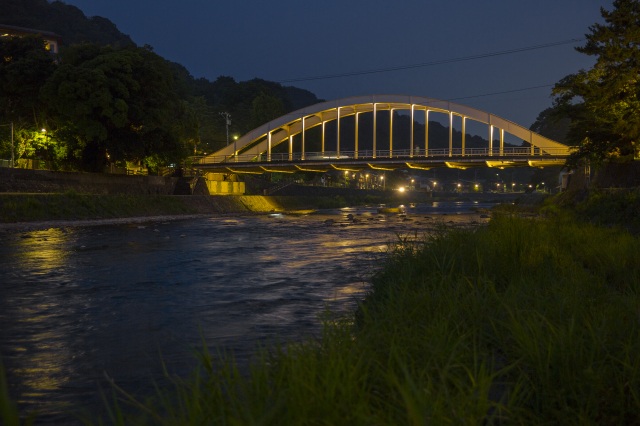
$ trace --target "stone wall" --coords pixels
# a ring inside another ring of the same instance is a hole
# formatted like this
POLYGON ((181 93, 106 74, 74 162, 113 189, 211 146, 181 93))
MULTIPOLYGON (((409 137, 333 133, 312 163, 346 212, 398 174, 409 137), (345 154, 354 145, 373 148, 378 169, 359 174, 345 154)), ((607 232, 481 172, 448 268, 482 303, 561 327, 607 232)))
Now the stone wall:
POLYGON ((170 195, 174 194, 178 178, 157 176, 133 176, 110 174, 48 171, 8 168, 0 168, 0 192, 45 193, 56 193, 70 191, 92 194, 109 194, 170 195))

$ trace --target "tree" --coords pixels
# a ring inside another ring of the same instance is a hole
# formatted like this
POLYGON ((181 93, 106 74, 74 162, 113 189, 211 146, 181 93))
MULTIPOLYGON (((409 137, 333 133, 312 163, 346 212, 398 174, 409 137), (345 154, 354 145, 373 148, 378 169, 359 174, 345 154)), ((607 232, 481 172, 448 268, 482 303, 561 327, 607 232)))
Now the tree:
POLYGON ((567 138, 570 144, 579 146, 577 151, 573 153, 567 164, 574 167, 581 159, 586 159, 597 165, 603 162, 614 160, 628 161, 637 156, 640 128, 640 0, 614 0, 612 12, 600 8, 605 24, 595 24, 589 28, 591 33, 586 35, 587 42, 584 46, 576 48, 579 52, 596 57, 596 62, 593 68, 567 76, 555 85, 553 92, 556 97, 554 101, 555 107, 572 120, 567 138))
POLYGON ((65 51, 62 63, 43 88, 43 95, 50 107, 67 129, 67 141, 83 169, 98 171, 110 161, 122 161, 143 162, 154 168, 164 163, 177 162, 187 155, 182 136, 188 124, 184 101, 175 92, 173 72, 165 60, 145 48, 129 47, 119 49, 92 45, 77 45, 65 51))
MULTIPOLYGON (((56 150, 53 146, 53 140, 48 134, 45 138, 41 131, 46 125, 46 109, 40 94, 41 89, 47 79, 51 76, 55 69, 55 57, 46 50, 45 43, 41 37, 33 36, 23 37, 0 37, 0 124, 12 122, 14 131, 13 144, 16 158, 36 158, 54 161, 64 157, 64 150, 56 150)), ((11 137, 7 133, 0 148, 0 155, 5 158, 9 157, 11 150, 11 137)))
POLYGON ((558 108, 547 108, 538 115, 535 122, 531 126, 529 129, 543 136, 562 143, 566 143, 567 134, 569 130, 570 122, 569 118, 566 117, 559 113, 558 108))
POLYGON ((40 114, 40 90, 44 83, 55 70, 54 57, 46 50, 44 41, 41 37, 31 36, 23 37, 0 37, 0 117, 5 121, 28 121, 38 128, 38 124, 32 121, 40 114))
POLYGON ((256 128, 284 114, 285 113, 285 109, 281 100, 275 96, 269 94, 262 91, 252 100, 251 127, 256 128))

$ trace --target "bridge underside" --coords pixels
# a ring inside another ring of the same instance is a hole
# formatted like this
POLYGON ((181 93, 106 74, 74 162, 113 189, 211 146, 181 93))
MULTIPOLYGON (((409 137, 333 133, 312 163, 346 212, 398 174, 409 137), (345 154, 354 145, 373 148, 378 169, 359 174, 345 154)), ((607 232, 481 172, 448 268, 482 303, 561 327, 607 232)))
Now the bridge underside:
POLYGON ((527 157, 507 157, 483 156, 465 159, 461 158, 455 159, 446 157, 442 158, 378 158, 374 161, 370 159, 336 159, 331 161, 297 160, 273 160, 269 162, 259 163, 253 161, 229 163, 209 163, 199 164, 198 168, 208 172, 217 173, 247 174, 313 172, 323 173, 336 170, 341 171, 382 170, 390 171, 398 169, 405 169, 428 170, 436 168, 445 168, 464 169, 484 167, 489 167, 501 169, 516 167, 537 167, 562 166, 567 158, 563 156, 527 157))

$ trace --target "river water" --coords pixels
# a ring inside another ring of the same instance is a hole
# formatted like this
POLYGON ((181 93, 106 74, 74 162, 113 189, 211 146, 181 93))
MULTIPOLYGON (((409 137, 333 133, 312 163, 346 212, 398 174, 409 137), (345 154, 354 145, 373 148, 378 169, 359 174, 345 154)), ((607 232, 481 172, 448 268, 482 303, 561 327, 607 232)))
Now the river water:
MULTIPOLYGON (((322 314, 329 310, 335 315, 351 313, 365 294, 370 276, 383 262, 390 243, 398 241, 398 236, 424 235, 437 224, 455 222, 472 208, 490 206, 475 202, 448 202, 407 207, 407 216, 379 215, 374 207, 330 210, 307 216, 288 215, 228 216, 124 224, 56 227, 44 230, 5 230, 0 233, 0 354, 7 376, 10 394, 18 403, 22 412, 38 411, 38 423, 78 424, 74 411, 102 413, 101 392, 112 393, 107 377, 135 396, 152 394, 154 383, 163 383, 163 362, 171 374, 186 376, 197 364, 194 353, 205 344, 214 354, 221 350, 233 354, 240 363, 247 362, 258 346, 304 339, 320 332, 322 314)), ((483 222, 478 214, 471 219, 483 222)))

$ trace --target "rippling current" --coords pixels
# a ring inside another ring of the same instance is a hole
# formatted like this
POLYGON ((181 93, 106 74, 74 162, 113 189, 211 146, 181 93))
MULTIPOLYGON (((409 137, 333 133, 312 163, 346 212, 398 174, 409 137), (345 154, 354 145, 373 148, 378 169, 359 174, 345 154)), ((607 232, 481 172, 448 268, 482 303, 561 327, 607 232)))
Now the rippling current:
POLYGON ((389 246, 398 236, 422 234, 437 221, 447 221, 443 213, 456 214, 481 205, 470 203, 445 204, 410 207, 407 217, 378 215, 375 209, 343 209, 306 216, 278 215, 203 218, 171 221, 84 227, 65 227, 34 231, 5 231, 0 234, 0 355, 7 374, 10 395, 18 402, 22 412, 38 411, 38 423, 75 424, 79 421, 71 412, 102 413, 101 391, 112 394, 107 377, 134 395, 148 395, 163 378, 163 362, 171 374, 186 375, 196 364, 194 353, 205 344, 212 352, 229 351, 241 362, 248 360, 257 346, 299 340, 319 333, 321 316, 327 309, 337 314, 350 312, 364 295, 370 275, 380 266, 389 246))

